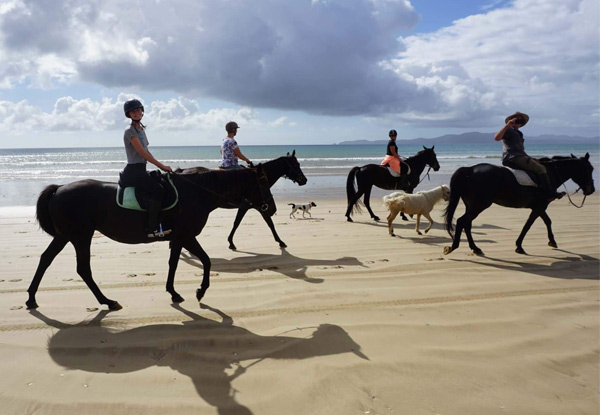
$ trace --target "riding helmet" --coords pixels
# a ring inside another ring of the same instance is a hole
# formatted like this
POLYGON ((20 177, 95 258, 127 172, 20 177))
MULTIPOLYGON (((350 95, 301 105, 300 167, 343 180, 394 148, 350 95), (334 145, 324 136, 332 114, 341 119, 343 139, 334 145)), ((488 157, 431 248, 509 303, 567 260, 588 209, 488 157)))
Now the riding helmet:
POLYGON ((397 136, 397 131, 393 129, 389 131, 389 134, 390 138, 392 136, 397 136))
POLYGON ((236 122, 231 121, 226 124, 225 128, 228 133, 232 133, 233 132, 237 129, 240 128, 236 122))
POLYGON ((124 103, 124 111, 125 115, 127 118, 131 118, 128 113, 133 110, 140 108, 144 111, 144 107, 142 103, 138 100, 136 99, 132 99, 127 101, 124 103))

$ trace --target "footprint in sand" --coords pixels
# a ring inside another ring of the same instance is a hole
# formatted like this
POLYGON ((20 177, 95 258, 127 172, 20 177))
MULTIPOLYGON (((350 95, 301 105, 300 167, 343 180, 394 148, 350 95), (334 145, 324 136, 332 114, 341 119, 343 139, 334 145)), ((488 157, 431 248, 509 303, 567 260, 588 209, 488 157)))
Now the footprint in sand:
POLYGON ((137 277, 137 274, 129 274, 128 273, 127 278, 133 278, 137 277))
POLYGON ((9 309, 11 310, 18 310, 23 308, 23 306, 14 306, 9 309))
POLYGON ((13 279, 9 280, 9 282, 19 282, 23 280, 21 279, 13 279))
POLYGON ((86 311, 89 312, 93 312, 98 311, 98 308, 96 307, 90 307, 86 308, 86 311))
POLYGON ((389 262, 389 260, 387 259, 380 259, 379 262, 389 262))

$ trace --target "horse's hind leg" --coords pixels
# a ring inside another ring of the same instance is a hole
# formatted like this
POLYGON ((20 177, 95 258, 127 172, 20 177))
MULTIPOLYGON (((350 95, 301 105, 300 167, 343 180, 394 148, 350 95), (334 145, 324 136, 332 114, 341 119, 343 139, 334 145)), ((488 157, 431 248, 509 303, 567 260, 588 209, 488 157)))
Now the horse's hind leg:
POLYGON ((180 303, 184 301, 183 297, 180 296, 174 289, 174 278, 182 248, 182 244, 178 241, 174 240, 170 242, 170 250, 169 267, 167 280, 166 287, 166 291, 171 294, 171 298, 174 303, 180 303))
POLYGON ((364 199, 364 203, 367 209, 370 214, 372 219, 376 221, 380 221, 380 218, 374 214, 370 206, 370 196, 372 188, 369 188, 369 189, 365 191, 364 199))
POLYGON ((464 228, 470 247, 476 255, 483 255, 483 253, 475 244, 472 237, 471 232, 471 225, 473 220, 477 217, 479 213, 474 213, 468 208, 464 215, 457 219, 457 222, 452 247, 444 247, 444 254, 448 254, 452 252, 458 248, 460 244, 460 239, 464 228))
POLYGON ((29 297, 26 305, 28 309, 32 309, 39 308, 35 298, 41 280, 45 272, 52 262, 55 257, 61 252, 68 242, 66 239, 59 236, 56 236, 41 256, 38 266, 33 279, 28 289, 29 297))
POLYGON ((551 224, 552 226, 552 222, 545 210, 540 214, 540 216, 544 222, 547 228, 549 243, 548 241, 548 246, 555 248, 559 248, 554 238, 554 233, 553 235, 551 224))
MULTIPOLYGON (((363 195, 365 193, 359 189, 355 195, 348 201, 348 205, 347 210, 345 216, 347 217, 347 221, 350 222, 354 222, 351 218, 351 214, 356 204, 363 195)), ((357 211, 360 210, 360 207, 357 207, 357 211)))
POLYGON ((196 292, 196 297, 199 302, 203 297, 210 285, 210 273, 211 263, 210 259, 206 253, 195 238, 190 238, 192 239, 183 244, 184 248, 194 255, 199 258, 203 266, 203 277, 202 281, 201 286, 196 292))
POLYGON ((85 237, 72 242, 75 248, 77 261, 77 272, 92 292, 100 304, 106 304, 110 310, 114 311, 122 309, 122 307, 119 303, 104 296, 104 295, 98 287, 93 279, 90 264, 90 256, 91 236, 85 237))

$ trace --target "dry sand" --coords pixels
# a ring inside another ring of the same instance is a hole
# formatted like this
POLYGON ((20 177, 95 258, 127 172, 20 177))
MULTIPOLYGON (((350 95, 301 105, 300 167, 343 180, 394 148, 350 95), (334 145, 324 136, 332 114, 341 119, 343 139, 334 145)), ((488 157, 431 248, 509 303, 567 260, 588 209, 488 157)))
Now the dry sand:
MULTIPOLYGON (((183 254, 177 271, 176 288, 187 300, 175 307, 164 290, 169 244, 123 245, 97 234, 92 246, 92 271, 104 294, 125 306, 121 311, 106 313, 76 274, 74 251, 70 245, 56 258, 42 282, 37 297, 40 308, 33 312, 25 310, 26 290, 50 237, 39 230, 33 218, 0 217, 0 414, 58 414, 62 415, 169 414, 342 414, 599 414, 599 274, 600 208, 598 195, 589 197, 583 209, 576 209, 561 199, 549 208, 559 249, 548 248, 545 227, 539 219, 524 240, 525 256, 514 253, 514 242, 529 212, 494 206, 479 216, 472 231, 485 257, 472 256, 465 242, 448 257, 441 253, 450 240, 438 222, 426 236, 416 235, 413 222, 395 221, 396 238, 388 237, 386 222, 372 223, 366 214, 355 216, 356 223, 345 223, 345 200, 318 200, 311 219, 289 219, 287 201, 280 201, 275 224, 288 249, 281 251, 257 212, 248 213, 236 236, 237 251, 230 251, 226 240, 235 212, 215 210, 199 240, 212 259, 212 283, 201 308, 194 297, 203 270, 198 261, 183 254)), ((441 222, 442 203, 434 208, 433 217, 441 222)), ((372 201, 376 211, 385 218, 379 199, 372 201)))

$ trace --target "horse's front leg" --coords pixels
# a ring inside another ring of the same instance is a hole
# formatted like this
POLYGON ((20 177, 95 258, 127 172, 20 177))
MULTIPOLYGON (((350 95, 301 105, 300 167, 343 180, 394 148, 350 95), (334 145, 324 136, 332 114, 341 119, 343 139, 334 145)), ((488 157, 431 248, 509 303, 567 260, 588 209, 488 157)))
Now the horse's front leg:
POLYGON ((540 215, 540 216, 544 222, 547 228, 549 243, 548 241, 548 246, 555 248, 558 248, 558 246, 554 238, 554 237, 551 226, 552 222, 548 215, 546 211, 543 211, 540 215))
POLYGON ((424 215, 428 220, 429 221, 429 225, 425 230, 424 232, 426 233, 430 232, 429 231, 432 227, 434 223, 434 222, 430 214, 428 213, 423 213, 423 217, 424 215))
POLYGON ((210 285, 210 273, 211 263, 210 259, 206 253, 195 238, 191 238, 190 240, 185 242, 182 246, 194 255, 199 258, 203 266, 203 277, 202 282, 200 288, 196 292, 196 297, 199 302, 203 297, 210 285))
POLYGON ((521 254, 527 254, 522 247, 522 244, 525 236, 535 221, 540 215, 540 212, 534 209, 533 209, 524 226, 516 242, 516 247, 515 252, 521 254))
POLYGON ((261 214, 263 218, 269 227, 272 233, 275 240, 275 241, 279 243, 280 248, 287 248, 287 246, 279 237, 276 231, 275 226, 271 218, 268 214, 261 212, 261 214))
POLYGON ((374 214, 370 206, 370 196, 372 188, 369 188, 369 189, 365 191, 364 198, 364 203, 372 219, 376 221, 380 221, 380 218, 374 214))
POLYGON ((92 277, 90 262, 90 258, 91 234, 77 239, 71 242, 75 248, 76 254, 77 272, 92 292, 100 304, 106 304, 110 310, 114 311, 122 309, 122 307, 117 301, 111 300, 104 296, 104 295, 96 284, 92 277))
POLYGON ((181 303, 185 299, 174 290, 174 278, 182 248, 181 242, 177 240, 172 240, 170 243, 170 250, 169 267, 167 280, 166 285, 166 290, 171 296, 173 303, 181 303))
POLYGON ((233 227, 228 237, 229 247, 229 249, 234 250, 238 249, 237 248, 233 242, 233 237, 242 220, 246 213, 247 213, 248 209, 243 208, 239 208, 235 218, 233 227))

